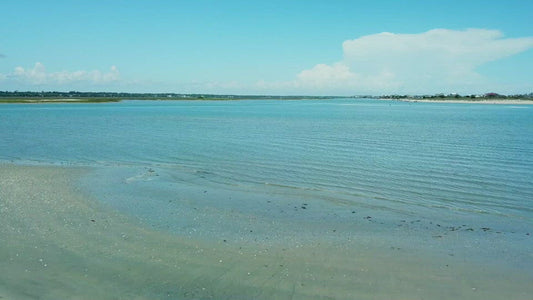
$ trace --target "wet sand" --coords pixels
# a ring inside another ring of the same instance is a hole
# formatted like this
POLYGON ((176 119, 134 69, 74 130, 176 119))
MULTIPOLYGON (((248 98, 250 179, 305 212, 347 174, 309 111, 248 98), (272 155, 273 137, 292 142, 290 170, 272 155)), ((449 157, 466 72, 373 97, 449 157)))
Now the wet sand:
POLYGON ((0 165, 0 299, 339 299, 529 299, 533 292, 530 275, 489 266, 477 265, 452 257, 436 259, 430 255, 422 257, 409 253, 376 248, 369 244, 334 244, 318 236, 314 242, 290 247, 241 243, 219 240, 213 242, 153 230, 84 194, 76 185, 78 179, 90 173, 91 169, 36 166, 0 165))

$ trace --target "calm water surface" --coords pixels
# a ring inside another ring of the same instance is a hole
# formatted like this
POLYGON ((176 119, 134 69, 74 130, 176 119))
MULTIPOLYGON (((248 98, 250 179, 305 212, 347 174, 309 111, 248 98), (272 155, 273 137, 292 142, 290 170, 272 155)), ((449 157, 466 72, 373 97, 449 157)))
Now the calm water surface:
POLYGON ((533 110, 531 106, 388 102, 371 100, 338 99, 314 101, 131 101, 101 104, 12 104, 0 106, 0 160, 26 164, 94 165, 96 174, 82 184, 84 188, 115 207, 139 217, 152 226, 180 234, 210 238, 221 235, 246 241, 287 239, 303 242, 312 237, 375 239, 386 236, 388 241, 407 247, 414 242, 433 251, 473 251, 487 257, 507 256, 505 263, 531 268, 533 221, 533 110), (338 231, 345 233, 341 235, 325 234, 338 231))

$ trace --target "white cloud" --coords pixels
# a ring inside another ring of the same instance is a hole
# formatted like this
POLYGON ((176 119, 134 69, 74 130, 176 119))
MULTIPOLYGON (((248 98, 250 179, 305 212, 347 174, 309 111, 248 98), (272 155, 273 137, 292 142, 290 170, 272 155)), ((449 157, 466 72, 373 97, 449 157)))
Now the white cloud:
MULTIPOLYGON (((88 71, 83 70, 70 72, 69 71, 51 72, 47 72, 45 67, 42 63, 38 62, 30 69, 26 69, 20 66, 15 68, 12 74, 3 75, 3 79, 10 79, 28 84, 41 85, 51 84, 56 85, 75 83, 104 84, 117 81, 120 79, 120 72, 116 66, 111 66, 109 72, 105 73, 98 70, 88 71)), ((0 73, 0 79, 2 79, 2 75, 0 73)))
POLYGON ((341 63, 337 63, 330 66, 325 64, 319 64, 309 70, 305 70, 299 73, 297 77, 299 81, 308 83, 320 87, 327 85, 343 83, 343 82, 350 81, 358 80, 359 76, 350 71, 350 68, 346 65, 341 63))
POLYGON ((352 40, 348 40, 343 43, 343 60, 330 65, 320 63, 310 69, 301 71, 294 81, 273 83, 260 82, 256 85, 261 88, 286 88, 313 93, 333 94, 338 93, 344 94, 402 92, 421 93, 430 91, 467 90, 487 84, 487 80, 476 72, 476 68, 493 61, 525 51, 533 47, 533 37, 503 39, 503 34, 498 30, 471 29, 460 31, 441 29, 437 29, 418 34, 406 34, 382 33, 365 36, 352 40))

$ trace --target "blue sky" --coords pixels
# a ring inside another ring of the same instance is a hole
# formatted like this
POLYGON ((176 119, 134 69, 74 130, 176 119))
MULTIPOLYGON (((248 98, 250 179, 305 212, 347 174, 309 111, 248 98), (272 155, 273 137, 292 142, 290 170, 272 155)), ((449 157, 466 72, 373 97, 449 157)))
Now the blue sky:
POLYGON ((277 1, 49 1, 3 0, 0 21, 0 90, 61 90, 202 93, 235 94, 290 94, 335 95, 456 92, 463 93, 481 93, 485 92, 516 93, 533 93, 533 0, 390 1, 277 1))

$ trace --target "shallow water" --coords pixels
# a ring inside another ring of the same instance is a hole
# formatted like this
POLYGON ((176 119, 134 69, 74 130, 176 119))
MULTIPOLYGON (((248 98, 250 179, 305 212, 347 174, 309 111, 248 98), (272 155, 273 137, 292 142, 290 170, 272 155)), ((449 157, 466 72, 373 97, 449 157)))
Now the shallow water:
MULTIPOLYGON (((365 239, 341 243, 324 239, 326 234, 318 235, 304 243, 294 244, 274 244, 264 241, 248 242, 215 239, 207 240, 167 233, 146 228, 143 223, 124 215, 81 191, 76 184, 80 176, 90 175, 92 169, 6 165, 0 165, 0 237, 3 242, 0 251, 0 297, 8 299, 266 299, 390 299, 505 299, 528 299, 532 292, 529 275, 514 268, 480 263, 458 256, 413 253, 408 249, 384 247, 365 239)), ((382 236, 377 239, 386 244, 391 242, 382 236)))
MULTIPOLYGON (((230 245, 254 249, 298 249, 311 246, 321 261, 332 248, 337 249, 334 259, 346 259, 346 255, 356 253, 375 264, 385 256, 388 265, 415 272, 402 262, 412 259, 428 269, 429 277, 450 266, 456 268, 450 274, 462 274, 468 280, 505 284, 519 274, 527 280, 533 278, 533 243, 530 235, 533 231, 533 122, 531 106, 386 102, 382 101, 338 99, 323 101, 228 101, 220 102, 178 101, 126 101, 121 103, 89 104, 0 105, 0 141, 0 160, 21 165, 61 165, 90 167, 90 171, 73 183, 79 193, 87 194, 111 209, 132 217, 143 226, 166 236, 215 245, 230 245), (464 271, 470 267, 480 272, 464 271)), ((449 298, 457 289, 449 286, 450 290, 432 290, 432 298, 449 298)), ((341 285, 343 291, 350 291, 348 282, 339 279, 328 283, 341 285)), ((395 289, 407 288, 409 280, 403 278, 395 289)), ((376 276, 387 276, 386 268, 376 268, 376 276)), ((389 278, 394 281, 402 277, 397 274, 389 278)), ((394 290, 389 284, 383 293, 394 290)), ((514 297, 524 292, 516 288, 514 297)), ((327 295, 327 290, 316 295, 327 295)))

